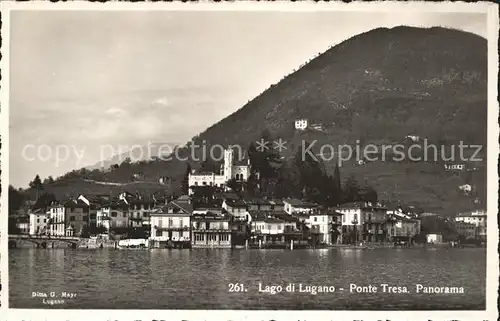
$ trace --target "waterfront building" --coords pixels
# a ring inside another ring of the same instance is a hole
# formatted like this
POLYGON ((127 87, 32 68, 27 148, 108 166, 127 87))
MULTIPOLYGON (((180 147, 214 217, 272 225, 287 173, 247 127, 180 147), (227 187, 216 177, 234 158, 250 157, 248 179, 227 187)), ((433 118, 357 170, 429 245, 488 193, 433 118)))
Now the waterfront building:
POLYGON ((30 230, 30 218, 29 216, 24 214, 25 215, 19 215, 15 217, 11 218, 15 220, 15 225, 19 232, 19 234, 29 234, 30 230))
POLYGON ((387 237, 387 241, 402 241, 406 242, 411 243, 414 237, 420 233, 420 220, 416 219, 409 218, 405 216, 401 216, 396 214, 388 214, 386 223, 387 237))
POLYGON ((77 199, 75 200, 69 200, 61 204, 54 204, 49 207, 49 219, 47 224, 47 228, 49 232, 49 235, 56 236, 80 236, 84 229, 84 228, 88 226, 89 218, 89 208, 87 204, 81 200, 77 199))
POLYGON ((150 240, 152 241, 153 247, 157 248, 166 246, 170 244, 177 245, 184 247, 190 244, 191 234, 190 232, 191 218, 193 211, 192 204, 188 201, 178 199, 170 202, 158 209, 154 210, 151 214, 151 227, 150 240))
POLYGON ((251 219, 251 243, 255 245, 257 244, 261 245, 278 244, 284 245, 289 243, 292 240, 301 240, 302 233, 298 228, 299 223, 298 219, 284 212, 278 213, 267 211, 269 212, 255 211, 250 211, 251 219))
POLYGON ((466 239, 476 239, 476 235, 477 229, 476 225, 472 223, 468 223, 463 221, 456 221, 454 224, 456 230, 459 235, 460 236, 466 239))
POLYGON ((289 214, 291 215, 300 214, 308 214, 312 212, 319 207, 318 206, 318 205, 313 203, 305 202, 301 200, 292 198, 288 198, 283 200, 284 207, 284 211, 289 214))
POLYGON ((335 208, 335 211, 343 214, 342 219, 342 233, 344 237, 344 241, 352 243, 353 242, 363 241, 368 242, 381 242, 386 240, 386 235, 385 228, 387 208, 378 203, 372 202, 352 202, 343 204, 335 208))
POLYGON ((327 210, 323 209, 311 213, 308 221, 311 230, 311 234, 312 238, 314 238, 313 242, 317 243, 330 245, 335 244, 340 241, 341 243, 342 231, 341 227, 342 225, 342 218, 343 214, 332 210, 327 210))
POLYGON ((48 234, 47 225, 48 217, 47 219, 47 214, 43 209, 39 208, 30 213, 29 216, 29 234, 32 235, 44 235, 48 234))
POLYGON ((476 238, 483 240, 486 240, 487 222, 487 212, 483 209, 479 209, 481 210, 477 210, 461 213, 455 216, 455 222, 462 222, 469 223, 475 225, 476 229, 476 238))
POLYGON ((251 172, 251 167, 248 159, 246 164, 240 164, 239 162, 235 162, 234 152, 231 148, 224 151, 224 162, 219 173, 211 172, 199 172, 193 171, 188 176, 189 193, 190 195, 194 193, 192 186, 212 186, 221 188, 225 190, 228 189, 226 185, 229 180, 234 179, 238 182, 243 182, 247 180, 251 172))
POLYGON ((192 224, 191 228, 192 236, 192 247, 205 247, 228 248, 232 246, 232 236, 233 232, 232 225, 232 216, 228 213, 219 215, 214 213, 209 212, 205 214, 197 214, 192 216, 192 224))
POLYGON ((101 226, 108 230, 109 233, 111 230, 122 229, 129 227, 128 206, 123 200, 115 199, 102 205, 97 211, 97 226, 101 226))
POLYGON ((151 199, 147 199, 142 197, 135 196, 129 197, 124 200, 129 206, 129 221, 131 227, 144 227, 150 230, 150 215, 154 208, 155 202, 151 199))
POLYGON ((442 244, 443 242, 443 236, 440 234, 427 234, 426 237, 427 243, 434 244, 442 244))

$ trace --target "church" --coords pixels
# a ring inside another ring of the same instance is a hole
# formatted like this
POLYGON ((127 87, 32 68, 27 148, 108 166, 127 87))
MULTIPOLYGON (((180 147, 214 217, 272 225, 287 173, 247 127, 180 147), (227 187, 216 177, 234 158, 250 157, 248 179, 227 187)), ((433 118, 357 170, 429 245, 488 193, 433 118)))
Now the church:
POLYGON ((249 159, 245 165, 235 165, 234 151, 230 149, 226 149, 224 152, 224 162, 221 166, 220 173, 208 172, 200 172, 192 171, 189 175, 188 180, 189 188, 189 195, 193 194, 192 186, 213 186, 226 189, 227 182, 231 179, 242 182, 248 180, 251 170, 250 160, 249 159))

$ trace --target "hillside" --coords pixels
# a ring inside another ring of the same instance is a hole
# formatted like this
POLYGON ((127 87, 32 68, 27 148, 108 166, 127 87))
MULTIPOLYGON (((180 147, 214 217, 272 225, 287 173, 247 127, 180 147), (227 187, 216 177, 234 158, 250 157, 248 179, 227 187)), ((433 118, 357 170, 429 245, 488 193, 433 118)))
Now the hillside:
MULTIPOLYGON (((486 144, 487 41, 481 37, 460 31, 441 28, 429 28, 398 27, 390 29, 380 28, 356 36, 329 49, 263 92, 240 109, 193 138, 195 142, 205 141, 209 144, 240 144, 246 147, 268 128, 272 136, 288 142, 284 157, 292 155, 302 141, 316 141, 318 146, 325 143, 334 145, 353 144, 358 140, 364 145, 369 143, 380 144, 399 142, 407 135, 415 134, 432 142, 449 145, 463 140, 466 144, 486 144), (324 131, 309 130, 299 132, 294 129, 294 120, 306 117, 310 123, 322 124, 324 131)), ((454 176, 444 171, 442 163, 388 162, 377 161, 358 167, 352 159, 342 165, 341 174, 344 179, 353 172, 361 183, 366 181, 377 189, 381 198, 397 198, 429 210, 447 214, 470 208, 476 195, 485 202, 486 173, 482 170, 466 175, 454 176), (458 194, 456 186, 470 181, 475 187, 474 195, 466 197, 458 194)), ((107 181, 127 181, 132 173, 139 172, 172 176, 174 185, 182 176, 185 165, 178 161, 147 161, 107 173, 107 181)))

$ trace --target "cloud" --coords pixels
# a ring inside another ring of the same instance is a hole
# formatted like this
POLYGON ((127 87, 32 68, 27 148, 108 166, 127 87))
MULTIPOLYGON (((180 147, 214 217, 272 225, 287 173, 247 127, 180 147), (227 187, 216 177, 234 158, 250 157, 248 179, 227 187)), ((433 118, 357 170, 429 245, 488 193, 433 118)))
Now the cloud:
POLYGON ((167 106, 169 105, 169 101, 167 97, 161 97, 163 98, 159 98, 153 101, 152 104, 155 105, 163 106, 167 106))

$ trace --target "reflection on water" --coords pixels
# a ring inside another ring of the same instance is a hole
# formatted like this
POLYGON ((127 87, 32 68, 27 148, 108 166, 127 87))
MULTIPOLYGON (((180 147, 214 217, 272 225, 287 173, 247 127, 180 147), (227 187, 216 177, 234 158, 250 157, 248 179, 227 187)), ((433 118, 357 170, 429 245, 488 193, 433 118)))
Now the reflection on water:
POLYGON ((18 249, 9 251, 9 263, 10 307, 14 308, 147 309, 359 309, 485 309, 486 253, 484 249, 441 249, 433 251, 422 249, 397 249, 353 250, 326 249, 318 250, 242 250, 214 249, 129 251, 123 250, 18 249), (351 283, 361 286, 388 284, 395 286, 406 286, 411 293, 406 294, 380 293, 350 293, 349 287, 351 283), (455 286, 464 288, 466 294, 432 294, 414 293, 417 282, 426 286, 455 286), (41 297, 32 297, 33 292, 56 293, 69 292, 77 295, 61 304, 49 306, 41 297), (259 282, 263 286, 296 284, 296 292, 282 292, 274 295, 259 292, 259 282), (336 286, 336 293, 298 293, 299 283, 306 285, 336 286), (229 283, 243 283, 247 291, 239 293, 229 291, 229 283))

